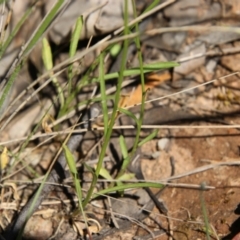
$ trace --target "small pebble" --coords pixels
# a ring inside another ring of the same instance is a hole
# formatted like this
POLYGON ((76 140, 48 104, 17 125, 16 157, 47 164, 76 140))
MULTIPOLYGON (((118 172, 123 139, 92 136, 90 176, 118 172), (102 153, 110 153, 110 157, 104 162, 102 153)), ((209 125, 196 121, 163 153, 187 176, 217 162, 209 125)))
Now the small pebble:
POLYGON ((24 237, 27 239, 36 239, 41 240, 48 239, 52 236, 53 232, 53 220, 52 222, 51 218, 47 219, 43 219, 41 216, 35 215, 37 216, 32 216, 29 221, 28 221, 24 230, 24 237))
POLYGON ((158 149, 161 150, 167 150, 168 146, 169 146, 170 140, 167 138, 163 138, 159 140, 158 143, 158 149))
POLYGON ((217 60, 215 59, 216 60, 211 59, 211 61, 210 59, 206 65, 206 69, 208 73, 214 73, 215 71, 215 69, 217 65, 217 60))
POLYGON ((135 194, 138 198, 138 204, 142 206, 149 202, 151 199, 148 193, 143 189, 138 189, 138 190, 135 194))
POLYGON ((153 153, 152 153, 151 157, 153 158, 151 159, 158 159, 160 157, 160 153, 161 152, 157 151, 153 153))

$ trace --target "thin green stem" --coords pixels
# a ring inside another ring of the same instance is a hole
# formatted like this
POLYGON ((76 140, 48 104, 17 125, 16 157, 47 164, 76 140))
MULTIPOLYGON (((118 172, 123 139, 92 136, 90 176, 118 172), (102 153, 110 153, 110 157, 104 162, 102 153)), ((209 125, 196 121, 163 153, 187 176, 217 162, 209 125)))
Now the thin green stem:
MULTIPOLYGON (((128 39, 125 39, 123 45, 123 55, 120 69, 119 78, 117 82, 117 89, 116 91, 114 105, 113 110, 106 134, 104 138, 102 147, 99 158, 99 161, 96 168, 90 188, 85 199, 83 203, 83 208, 87 205, 91 198, 93 194, 93 191, 97 183, 98 177, 102 166, 103 160, 105 156, 106 150, 109 143, 112 132, 113 126, 115 122, 115 117, 118 110, 118 105, 120 98, 121 87, 124 77, 123 73, 126 66, 127 55, 128 45, 129 42, 128 39)), ((128 34, 128 26, 127 28, 128 20, 128 5, 127 0, 125 0, 124 19, 124 26, 125 26, 124 30, 124 34, 128 34)))
POLYGON ((212 239, 210 237, 210 233, 209 229, 210 231, 209 225, 210 227, 207 214, 204 198, 203 193, 205 186, 204 182, 203 184, 202 182, 201 185, 200 198, 202 210, 204 219, 205 226, 205 230, 207 239, 208 240, 212 239))
MULTIPOLYGON (((142 92, 142 99, 141 103, 140 116, 138 120, 137 129, 136 135, 132 150, 129 157, 131 158, 134 154, 136 151, 138 146, 141 128, 143 120, 144 111, 145 105, 145 98, 146 94, 145 89, 145 84, 144 75, 143 62, 141 50, 141 46, 140 39, 139 35, 134 39, 137 48, 138 58, 139 62, 140 76, 142 92)), ((135 0, 132 0, 133 11, 134 13, 134 18, 137 18, 137 16, 135 0)), ((135 25, 135 28, 136 32, 139 32, 139 27, 137 22, 135 25)))

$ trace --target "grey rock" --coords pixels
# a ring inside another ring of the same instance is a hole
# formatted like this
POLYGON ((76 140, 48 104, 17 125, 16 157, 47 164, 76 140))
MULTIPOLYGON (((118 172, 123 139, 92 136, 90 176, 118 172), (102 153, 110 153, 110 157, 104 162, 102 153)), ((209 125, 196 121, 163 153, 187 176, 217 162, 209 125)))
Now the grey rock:
POLYGON ((166 17, 171 19, 170 24, 172 26, 181 26, 204 21, 204 20, 213 19, 220 17, 221 17, 222 11, 221 4, 217 2, 214 2, 214 3, 210 5, 202 6, 202 1, 200 0, 183 0, 175 3, 168 7, 164 9, 164 14, 166 17))
POLYGON ((212 59, 208 61, 206 65, 206 68, 207 72, 212 73, 216 72, 215 71, 215 69, 217 65, 217 59, 212 59))
MULTIPOLYGON (((199 57, 194 59, 192 59, 189 61, 182 62, 181 65, 180 65, 174 69, 174 80, 179 79, 179 77, 181 77, 187 75, 194 70, 199 67, 203 65, 205 62, 206 57, 204 55, 203 57, 199 57)), ((180 59, 182 60, 192 56, 196 56, 199 54, 203 54, 206 52, 206 48, 205 44, 199 41, 195 41, 192 45, 189 46, 188 51, 180 55, 179 58, 180 59)))
POLYGON ((154 159, 156 159, 160 157, 160 153, 161 152, 157 151, 153 153, 152 152, 151 157, 154 159))
POLYGON ((240 39, 240 34, 236 32, 227 31, 223 31, 219 32, 214 31, 212 32, 208 33, 201 36, 198 39, 208 44, 209 45, 218 45, 223 44, 225 43, 234 41, 240 39))

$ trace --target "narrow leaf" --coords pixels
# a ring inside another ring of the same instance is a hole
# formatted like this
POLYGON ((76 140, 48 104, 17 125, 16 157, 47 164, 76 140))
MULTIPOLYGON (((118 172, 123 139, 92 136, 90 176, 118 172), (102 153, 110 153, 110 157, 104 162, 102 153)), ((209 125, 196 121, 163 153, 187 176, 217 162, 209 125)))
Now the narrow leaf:
MULTIPOLYGON (((45 67, 47 71, 51 70, 53 67, 52 55, 52 51, 48 41, 46 38, 43 38, 42 45, 43 43, 42 53, 42 57, 44 64, 45 67)), ((52 77, 52 81, 55 87, 59 97, 61 107, 65 106, 64 105, 64 96, 63 91, 56 77, 52 77)), ((50 73, 50 78, 53 74, 54 73, 50 73)))
POLYGON ((67 146, 64 143, 63 148, 64 152, 68 166, 72 175, 75 188, 76 192, 78 197, 79 209, 83 216, 85 223, 85 224, 87 228, 87 223, 85 214, 83 209, 82 198, 82 191, 79 179, 78 178, 78 174, 74 157, 67 146))
POLYGON ((76 54, 77 47, 79 39, 80 39, 80 35, 82 30, 83 24, 83 17, 81 16, 82 17, 78 17, 76 23, 72 36, 70 44, 69 56, 72 57, 76 54))
POLYGON ((135 176, 135 174, 131 173, 126 173, 124 174, 117 179, 117 180, 122 181, 126 181, 134 178, 135 176))
POLYGON ((13 39, 16 35, 21 27, 24 23, 29 17, 30 15, 33 11, 35 6, 31 6, 33 7, 28 8, 24 14, 18 22, 17 24, 11 32, 2 46, 0 50, 0 59, 1 59, 6 50, 12 41, 13 39))
MULTIPOLYGON (((83 23, 83 17, 81 16, 80 18, 79 16, 76 22, 74 30, 72 36, 70 44, 69 55, 69 57, 71 57, 75 56, 77 48, 78 43, 82 29, 83 23)), ((73 70, 73 64, 71 64, 68 69, 68 80, 69 78, 68 86, 69 92, 70 94, 72 90, 72 86, 73 70)))
POLYGON ((66 145, 63 145, 63 148, 66 159, 69 169, 72 174, 77 174, 77 172, 75 160, 72 154, 66 145))
POLYGON ((50 70, 53 68, 52 55, 52 53, 49 43, 46 38, 43 38, 42 44, 43 44, 42 52, 42 56, 45 68, 49 71, 50 70))
POLYGON ((154 130, 153 132, 141 141, 138 143, 139 148, 140 147, 146 143, 147 142, 151 140, 156 137, 159 131, 160 130, 154 130))
MULTIPOLYGON (((162 62, 160 63, 155 63, 144 65, 143 66, 143 73, 145 74, 151 72, 174 67, 179 66, 179 64, 175 62, 162 62)), ((123 76, 125 77, 129 76, 140 75, 141 71, 141 69, 137 68, 131 68, 133 69, 124 70, 123 72, 123 76)), ((114 72, 116 73, 112 73, 106 74, 104 76, 104 80, 109 80, 120 77, 118 72, 114 72)), ((88 81, 88 83, 92 83, 100 81, 99 80, 99 78, 92 78, 92 79, 88 81)))
POLYGON ((33 35, 27 44, 26 48, 24 49, 23 56, 27 54, 36 44, 41 38, 48 27, 53 20, 57 15, 62 6, 65 2, 65 0, 58 0, 51 10, 50 10, 42 21, 40 25, 33 34, 33 35))
POLYGON ((159 4, 161 0, 154 0, 144 11, 143 13, 145 13, 149 11, 159 4))
POLYGON ((108 116, 107 99, 106 90, 104 78, 104 64, 103 53, 101 53, 100 56, 99 70, 100 82, 100 88, 102 100, 102 109, 103 113, 104 129, 104 136, 106 136, 108 129, 108 116))
POLYGON ((106 179, 110 181, 110 180, 114 179, 112 177, 107 170, 103 167, 100 169, 99 175, 106 179))
POLYGON ((121 151, 123 158, 124 159, 126 159, 128 156, 128 152, 126 144, 124 137, 124 136, 121 135, 119 138, 120 145, 121 151))
POLYGON ((121 108, 117 109, 120 110, 118 111, 130 117, 134 120, 137 125, 138 125, 138 120, 136 116, 131 112, 126 109, 121 108))
POLYGON ((163 188, 164 186, 165 185, 158 183, 147 182, 143 182, 139 183, 128 183, 123 185, 111 187, 111 188, 104 189, 94 194, 93 193, 92 200, 100 195, 112 193, 115 193, 117 191, 121 191, 130 189, 135 188, 142 188, 146 187, 159 188, 163 188))

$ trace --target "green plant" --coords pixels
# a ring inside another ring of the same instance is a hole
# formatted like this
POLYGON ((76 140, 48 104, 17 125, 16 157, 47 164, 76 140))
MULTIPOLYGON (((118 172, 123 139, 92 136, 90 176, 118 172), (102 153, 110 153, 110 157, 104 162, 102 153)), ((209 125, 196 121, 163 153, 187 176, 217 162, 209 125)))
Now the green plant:
MULTIPOLYGON (((119 40, 114 39, 108 42, 106 48, 104 48, 94 62, 84 74, 79 82, 73 88, 75 75, 73 68, 74 61, 80 60, 88 51, 92 51, 98 47, 98 44, 87 50, 81 55, 77 56, 77 45, 83 24, 83 19, 80 15, 77 21, 70 41, 69 59, 55 67, 52 56, 52 51, 46 38, 44 38, 46 32, 50 28, 52 23, 59 15, 64 5, 64 0, 58 0, 43 20, 19 53, 16 60, 5 76, 5 85, 0 100, 0 108, 4 108, 4 104, 10 93, 12 85, 26 61, 31 51, 42 38, 43 46, 42 56, 46 72, 39 77, 31 86, 32 87, 45 78, 44 85, 53 82, 57 93, 57 99, 59 99, 60 110, 56 114, 58 119, 65 116, 77 105, 74 101, 82 92, 83 88, 94 84, 100 86, 100 96, 85 100, 77 104, 78 106, 91 106, 95 101, 101 104, 104 128, 101 149, 97 165, 95 169, 86 165, 87 169, 92 173, 92 181, 85 197, 79 180, 77 167, 74 161, 73 153, 70 151, 65 142, 63 142, 62 146, 73 181, 74 188, 78 197, 78 211, 84 216, 84 210, 91 200, 96 198, 100 195, 116 192, 124 193, 124 191, 130 188, 135 188, 150 187, 163 188, 162 184, 149 182, 127 183, 125 181, 134 176, 126 172, 128 166, 138 147, 142 145, 147 141, 155 137, 157 132, 155 131, 142 141, 140 141, 140 134, 144 112, 144 105, 146 93, 145 85, 144 74, 159 70, 177 66, 178 64, 173 62, 149 64, 144 64, 142 59, 139 27, 137 22, 129 26, 127 0, 125 0, 124 19, 124 28, 121 36, 123 39, 123 54, 121 66, 119 72, 108 74, 105 73, 104 62, 104 58, 111 50, 114 44, 119 40), (128 152, 123 135, 119 139, 123 156, 123 161, 120 169, 115 177, 111 176, 103 166, 103 162, 111 137, 116 118, 119 113, 127 115, 134 120, 136 127, 136 136, 133 147, 131 152, 128 152), (129 110, 122 108, 119 103, 121 98, 121 90, 125 76, 140 75, 142 94, 140 117, 136 118, 134 114, 129 110), (137 33, 133 40, 138 50, 138 55, 139 67, 127 69, 127 52, 130 41, 129 35, 134 31, 137 33), (116 185, 113 181, 107 188, 94 193, 97 184, 100 176, 105 178, 110 181, 116 179, 116 185), (117 77, 116 92, 111 95, 107 94, 106 82, 117 77), (58 82, 57 77, 63 70, 67 70, 67 87, 68 91, 58 82), (95 69, 99 70, 99 77, 92 77, 91 74, 95 69), (108 104, 109 98, 114 102, 113 109, 109 109, 108 104)), ((1 44, 0 53, 2 57, 10 43, 26 20, 29 16, 35 5, 31 6, 12 33, 5 42, 1 44)), ((50 172, 50 167, 43 180, 35 196, 35 200, 28 212, 27 220, 31 216, 35 202, 40 195, 44 185, 50 172)), ((19 153, 28 145, 30 137, 40 129, 40 121, 29 134, 28 138, 20 148, 19 153)), ((135 2, 132 1, 134 12, 134 17, 137 18, 135 2)), ((158 1, 154 1, 147 11, 153 8, 158 1)), ((4 128, 14 115, 12 115, 4 124, 4 128)), ((42 85, 36 92, 41 90, 42 85)), ((21 238, 21 232, 18 237, 21 238)))

